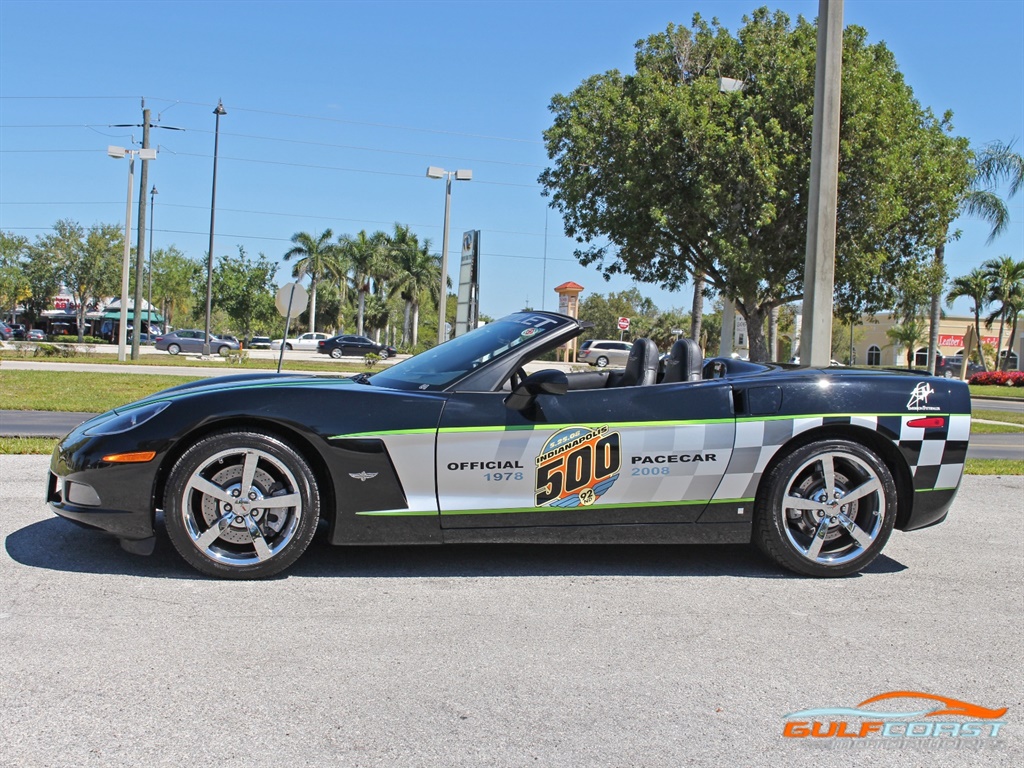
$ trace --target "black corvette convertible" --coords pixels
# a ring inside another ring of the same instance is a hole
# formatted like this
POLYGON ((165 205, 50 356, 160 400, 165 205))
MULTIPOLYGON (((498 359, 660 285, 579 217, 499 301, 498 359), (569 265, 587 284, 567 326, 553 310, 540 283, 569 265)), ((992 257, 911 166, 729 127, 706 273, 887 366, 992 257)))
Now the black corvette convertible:
POLYGON ((515 313, 380 372, 348 378, 251 374, 184 384, 104 414, 80 425, 58 445, 52 459, 46 499, 57 515, 117 535, 126 550, 146 554, 154 547, 156 514, 162 510, 170 539, 186 561, 205 574, 230 578, 257 578, 279 573, 298 559, 323 520, 333 544, 754 542, 780 566, 811 576, 841 576, 861 570, 879 554, 894 528, 910 531, 943 521, 960 484, 969 439, 970 399, 963 382, 884 371, 797 368, 725 359, 704 360, 693 342, 679 341, 663 363, 650 340, 637 340, 624 370, 564 371, 535 361, 583 331, 577 320, 549 312, 515 313))

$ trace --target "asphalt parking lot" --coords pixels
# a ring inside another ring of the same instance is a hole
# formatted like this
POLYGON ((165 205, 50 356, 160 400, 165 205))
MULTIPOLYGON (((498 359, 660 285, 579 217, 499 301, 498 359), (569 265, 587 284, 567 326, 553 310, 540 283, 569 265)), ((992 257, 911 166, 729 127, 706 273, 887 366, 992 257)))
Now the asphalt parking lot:
POLYGON ((1024 748, 1020 664, 1024 602, 1020 524, 1024 478, 968 477, 946 524, 910 534, 895 534, 884 554, 862 576, 834 581, 809 580, 778 572, 749 547, 593 547, 333 548, 317 541, 287 577, 255 584, 205 580, 186 567, 163 539, 150 559, 128 555, 114 542, 51 516, 42 503, 47 457, 0 456, 0 766, 572 766, 748 766, 757 765, 1016 766, 1024 748), (996 739, 888 739, 882 749, 852 749, 850 739, 787 739, 782 736, 786 713, 817 707, 851 707, 876 694, 896 690, 928 692, 1007 711, 996 739))

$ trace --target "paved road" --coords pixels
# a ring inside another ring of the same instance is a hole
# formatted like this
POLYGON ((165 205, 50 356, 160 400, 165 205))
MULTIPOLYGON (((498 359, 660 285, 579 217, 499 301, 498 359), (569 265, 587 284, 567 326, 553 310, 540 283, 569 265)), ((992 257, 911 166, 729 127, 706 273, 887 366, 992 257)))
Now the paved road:
POLYGON ((336 549, 318 541, 286 578, 256 583, 207 580, 184 566, 163 538, 149 559, 126 554, 116 543, 51 516, 41 505, 47 458, 0 456, 0 766, 349 766, 410 768, 678 766, 1016 766, 1024 748, 1020 671, 1024 574, 1018 524, 1024 478, 968 478, 947 523, 911 534, 896 534, 879 560, 860 578, 807 580, 778 572, 749 547, 489 547, 336 549), (1010 707, 996 744, 901 742, 898 749, 852 751, 847 740, 784 740, 784 715, 804 708, 852 705, 892 689, 931 692, 993 708, 1010 707))

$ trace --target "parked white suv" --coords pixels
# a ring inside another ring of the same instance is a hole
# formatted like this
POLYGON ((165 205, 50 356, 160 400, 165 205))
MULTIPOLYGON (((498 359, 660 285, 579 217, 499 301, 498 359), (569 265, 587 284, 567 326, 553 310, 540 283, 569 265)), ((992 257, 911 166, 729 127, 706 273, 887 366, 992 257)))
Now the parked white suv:
POLYGON ((632 346, 630 342, 611 340, 587 340, 580 346, 577 356, 577 360, 601 368, 611 365, 619 367, 624 367, 628 359, 632 346))

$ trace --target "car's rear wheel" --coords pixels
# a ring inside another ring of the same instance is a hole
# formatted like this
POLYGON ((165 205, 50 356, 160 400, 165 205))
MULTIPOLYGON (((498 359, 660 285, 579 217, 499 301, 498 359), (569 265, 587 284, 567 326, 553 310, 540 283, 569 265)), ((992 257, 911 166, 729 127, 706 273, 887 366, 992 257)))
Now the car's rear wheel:
POLYGON ((845 576, 862 570, 880 553, 893 530, 897 508, 897 493, 892 474, 877 454, 862 445, 842 439, 819 440, 800 447, 784 458, 765 475, 755 503, 754 540, 764 553, 781 566, 802 574, 819 577, 845 576))
POLYGON ((290 344, 286 344, 285 347, 286 350, 291 351, 293 348, 294 347, 290 344))
POLYGON ((595 363, 597 367, 602 368, 606 367, 609 363, 608 357, 601 355, 603 356, 598 357, 595 363))
POLYGON ((341 348, 337 348, 337 347, 331 350, 330 355, 333 359, 339 359, 343 357, 343 353, 341 348))
POLYGON ((946 369, 943 373, 943 377, 947 379, 951 379, 954 375, 952 370, 950 369, 946 369))
POLYGON ((310 465, 294 447, 276 436, 253 431, 215 433, 199 441, 185 452, 173 467, 167 485, 165 519, 170 540, 185 560, 196 569, 211 576, 235 579, 255 579, 275 575, 291 565, 305 551, 316 530, 319 517, 319 497, 310 465))
POLYGON ((177 344, 171 344, 167 347, 167 351, 172 355, 176 355, 180 353, 181 347, 177 344))

